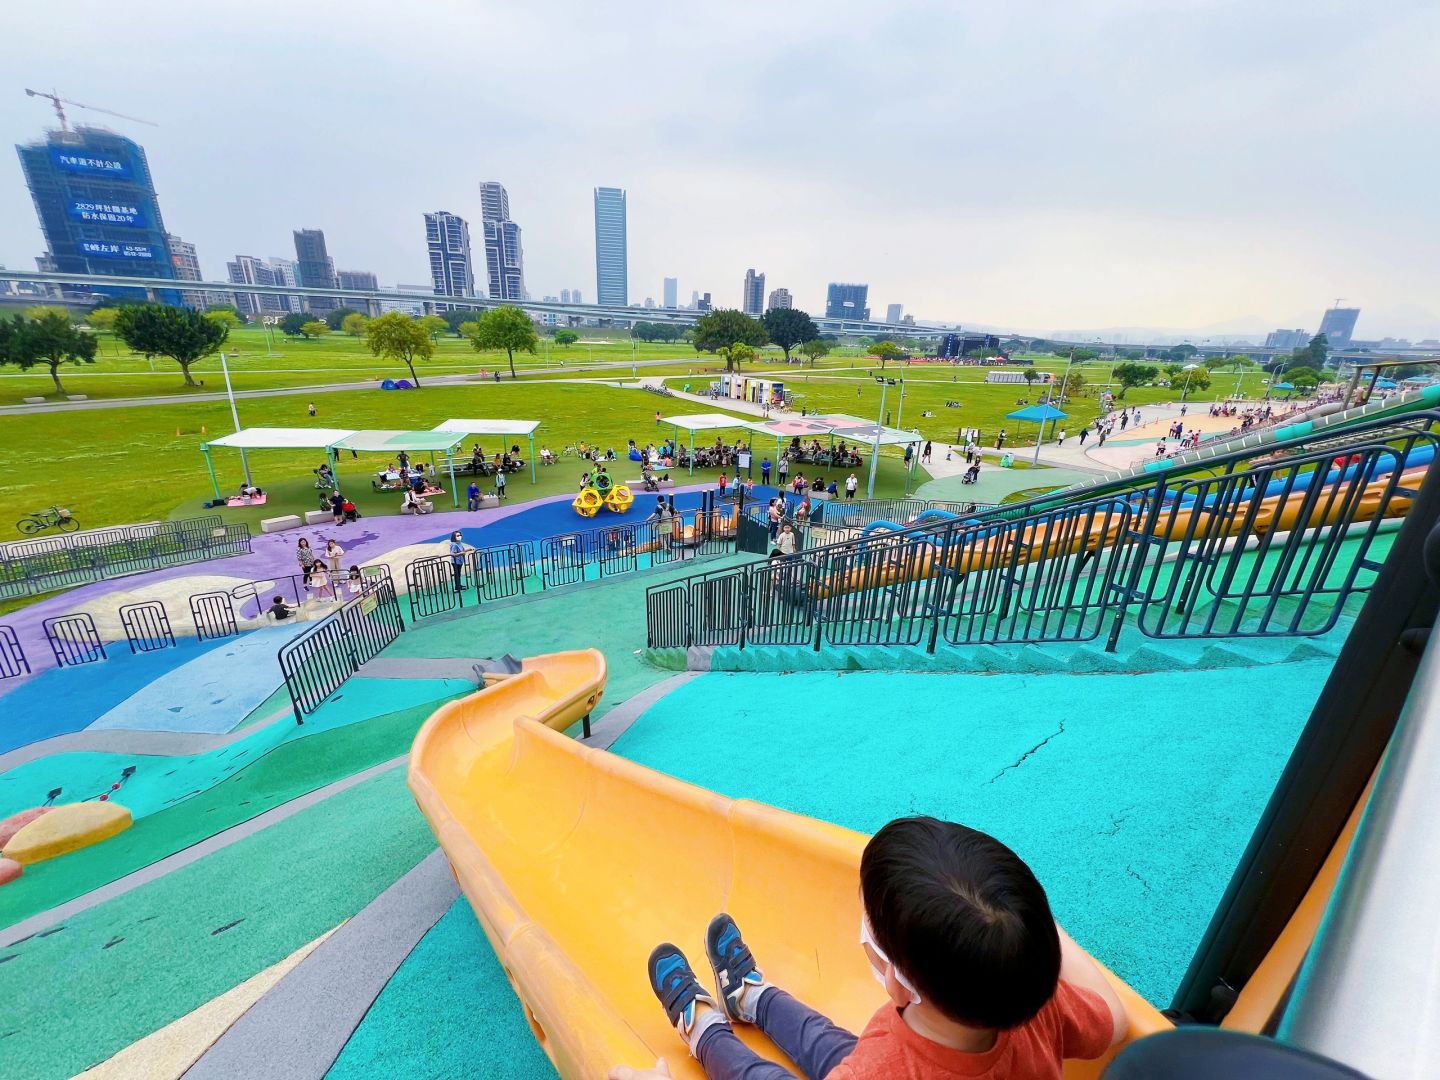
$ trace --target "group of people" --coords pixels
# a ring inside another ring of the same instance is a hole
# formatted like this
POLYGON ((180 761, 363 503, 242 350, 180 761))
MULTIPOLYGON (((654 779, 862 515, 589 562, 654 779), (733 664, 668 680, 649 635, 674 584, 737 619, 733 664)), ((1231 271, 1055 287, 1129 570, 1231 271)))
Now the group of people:
MULTIPOLYGON (((301 570, 302 587, 307 599, 337 601, 343 589, 351 597, 359 595, 363 588, 363 575, 359 565, 351 565, 346 571, 343 567, 344 550, 335 538, 322 538, 320 542, 323 546, 318 550, 312 547, 308 538, 300 537, 297 543, 296 558, 301 570)), ((269 614, 278 621, 293 617, 299 610, 298 606, 289 604, 282 596, 278 595, 273 598, 269 614)))
MULTIPOLYGON (((508 451, 495 453, 488 461, 479 443, 472 444, 471 458, 468 471, 477 475, 500 475, 507 473, 520 471, 526 463, 521 456, 518 444, 513 445, 508 451)), ((547 463, 544 456, 550 453, 542 448, 542 463, 553 464, 555 458, 551 455, 547 463)))
POLYGON ((836 467, 858 467, 861 463, 862 459, 856 448, 849 445, 843 440, 831 448, 823 448, 818 440, 812 440, 808 446, 803 444, 799 436, 794 436, 783 454, 783 460, 825 465, 836 467))

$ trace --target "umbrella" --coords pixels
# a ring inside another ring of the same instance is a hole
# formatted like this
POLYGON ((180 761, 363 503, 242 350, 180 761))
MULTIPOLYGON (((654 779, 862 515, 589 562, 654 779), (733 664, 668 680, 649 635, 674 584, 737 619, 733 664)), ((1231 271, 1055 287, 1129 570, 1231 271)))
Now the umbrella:
POLYGON ((1033 462, 1038 463, 1039 450, 1043 439, 1046 422, 1064 419, 1069 415, 1063 411, 1048 404, 1040 404, 1023 408, 1008 414, 1007 419, 1029 422, 1038 422, 1040 426, 1039 436, 1037 440, 1033 462))

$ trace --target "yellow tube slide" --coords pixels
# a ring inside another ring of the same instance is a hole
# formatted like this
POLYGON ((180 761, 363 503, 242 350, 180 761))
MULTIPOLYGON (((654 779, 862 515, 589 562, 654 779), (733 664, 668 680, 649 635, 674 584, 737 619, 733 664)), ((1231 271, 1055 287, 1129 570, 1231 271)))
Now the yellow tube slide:
MULTIPOLYGON (((709 919, 722 909, 734 914, 771 979, 854 1031, 859 1031, 883 1001, 859 945, 858 864, 865 836, 753 802, 731 800, 566 738, 560 732, 592 709, 606 686, 606 660, 596 649, 528 658, 519 672, 436 711, 417 735, 410 758, 408 782, 526 1011, 536 1037, 563 1077, 593 1080, 617 1062, 647 1067, 663 1054, 677 1077, 700 1077, 647 985, 645 960, 660 940, 675 941, 705 973, 703 934, 709 919)), ((1132 1038, 1170 1027, 1168 1021, 1113 976, 1129 1012, 1132 1038)), ((1073 1080, 1098 1076, 1100 1063, 1071 1062, 1065 1074, 1073 1080)), ((761 1053, 781 1061, 780 1053, 753 1030, 742 1036, 761 1053)))

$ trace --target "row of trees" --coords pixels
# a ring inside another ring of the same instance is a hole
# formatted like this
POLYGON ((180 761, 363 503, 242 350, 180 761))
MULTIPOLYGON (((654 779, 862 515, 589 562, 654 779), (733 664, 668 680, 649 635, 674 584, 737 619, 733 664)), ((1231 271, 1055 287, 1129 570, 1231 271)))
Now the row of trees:
MULTIPOLYGON (((417 360, 428 360, 433 354, 436 337, 450 324, 436 315, 416 319, 401 312, 392 312, 367 321, 363 334, 373 355, 405 364, 415 385, 421 385, 414 366, 417 360), (437 320, 440 324, 438 331, 430 320, 437 320)), ((513 356, 517 351, 535 354, 539 340, 533 322, 525 312, 514 306, 502 306, 482 312, 474 319, 457 323, 457 333, 469 340, 476 352, 499 350, 506 351, 512 378, 517 377, 513 356)))
POLYGON ((723 309, 702 315, 693 329, 692 343, 697 352, 707 351, 722 356, 726 361, 727 372, 737 370, 742 362, 754 359, 755 349, 773 343, 782 349, 787 364, 796 348, 813 363, 830 351, 830 345, 820 337, 817 327, 808 313, 798 309, 771 309, 759 320, 733 309, 723 309))

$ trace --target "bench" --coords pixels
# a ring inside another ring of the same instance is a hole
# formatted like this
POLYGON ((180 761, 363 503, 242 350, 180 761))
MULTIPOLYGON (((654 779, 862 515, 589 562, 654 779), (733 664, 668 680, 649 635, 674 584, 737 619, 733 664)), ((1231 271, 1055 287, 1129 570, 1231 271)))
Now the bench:
POLYGON ((83 401, 88 400, 88 396, 83 394, 67 394, 67 399, 71 401, 83 401))
MULTIPOLYGON (((653 473, 652 478, 659 484, 674 484, 674 478, 668 473, 653 473)), ((633 488, 643 488, 644 482, 644 477, 622 481, 633 488)))
POLYGON ((316 525, 333 520, 333 512, 329 510, 317 510, 307 511, 304 516, 304 521, 306 525, 316 525))
POLYGON ((38 404, 45 403, 46 399, 42 396, 28 396, 22 398, 22 401, 27 404, 38 404))
POLYGON ((264 519, 260 523, 262 533, 274 533, 300 527, 302 523, 301 518, 297 515, 293 514, 264 519))

